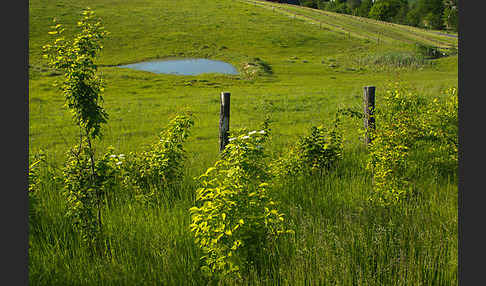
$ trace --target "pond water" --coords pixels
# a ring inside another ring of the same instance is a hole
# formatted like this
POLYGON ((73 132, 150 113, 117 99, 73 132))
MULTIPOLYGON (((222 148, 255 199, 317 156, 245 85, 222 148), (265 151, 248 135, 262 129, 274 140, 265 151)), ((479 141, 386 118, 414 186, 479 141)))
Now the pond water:
POLYGON ((236 75, 238 73, 237 69, 230 64, 222 61, 204 59, 177 59, 143 62, 118 66, 122 68, 128 68, 145 71, 156 73, 172 74, 179 75, 196 75, 204 73, 219 73, 236 75))

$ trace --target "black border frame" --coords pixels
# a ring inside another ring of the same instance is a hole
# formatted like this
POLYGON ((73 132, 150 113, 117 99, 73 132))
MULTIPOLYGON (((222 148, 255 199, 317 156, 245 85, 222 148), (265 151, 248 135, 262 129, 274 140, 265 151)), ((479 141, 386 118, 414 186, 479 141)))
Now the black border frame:
MULTIPOLYGON (((481 259, 485 249, 481 222, 482 218, 480 210, 484 208, 484 201, 479 198, 483 191, 480 179, 484 175, 481 166, 484 153, 481 138, 483 129, 477 124, 485 120, 480 118, 484 111, 479 101, 483 96, 480 85, 483 80, 482 51, 484 47, 482 43, 482 21, 486 10, 482 9, 483 1, 475 1, 461 0, 459 4, 459 58, 458 62, 459 100, 459 138, 458 229, 458 285, 481 285, 480 281, 483 280, 484 266, 481 259), (470 135, 468 140, 466 136, 468 129, 470 135)), ((11 13, 12 3, 16 4, 14 17, 2 17, 3 30, 7 32, 4 36, 3 47, 7 48, 3 55, 9 62, 8 68, 14 68, 4 76, 8 91, 3 91, 3 98, 8 99, 2 108, 13 112, 2 112, 3 125, 8 127, 3 132, 4 153, 9 159, 3 160, 5 167, 4 178, 8 177, 8 186, 4 185, 3 192, 8 195, 8 200, 3 200, 2 215, 4 219, 3 239, 3 262, 1 282, 5 285, 28 285, 28 200, 27 191, 29 121, 28 104, 28 57, 29 35, 29 0, 4 2, 3 14, 11 13), (12 137, 16 139, 11 141, 5 139, 12 137), (11 80, 12 72, 16 80, 11 80), (15 107, 10 109, 12 102, 15 107)))

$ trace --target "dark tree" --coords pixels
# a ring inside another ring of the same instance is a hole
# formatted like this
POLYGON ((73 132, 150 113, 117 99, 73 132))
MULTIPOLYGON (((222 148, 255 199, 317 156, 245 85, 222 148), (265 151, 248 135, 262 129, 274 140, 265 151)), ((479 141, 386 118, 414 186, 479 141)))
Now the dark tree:
POLYGON ((412 26, 416 26, 416 27, 420 26, 421 21, 421 17, 420 13, 418 9, 418 5, 415 3, 413 3, 410 7, 408 12, 406 16, 407 24, 412 26))
POLYGON ((442 18, 444 11, 444 0, 417 0, 417 8, 421 16, 421 26, 432 29, 439 29, 443 28, 443 23, 442 18))
POLYGON ((360 5, 358 8, 358 16, 364 17, 368 17, 370 11, 373 4, 372 0, 362 0, 360 5))
POLYGON ((303 6, 312 8, 316 8, 317 10, 318 6, 318 0, 298 0, 300 1, 300 5, 303 6))
POLYGON ((369 17, 379 20, 391 22, 393 19, 399 12, 402 6, 409 4, 406 0, 380 0, 382 1, 375 2, 371 8, 369 13, 369 17))
POLYGON ((393 16, 392 22, 400 24, 408 25, 407 15, 409 11, 409 7, 408 3, 403 3, 405 4, 402 4, 397 13, 394 17, 393 16))
POLYGON ((357 9, 360 6, 362 1, 360 0, 349 0, 346 2, 348 6, 351 10, 357 9))
POLYGON ((458 25, 458 0, 444 0, 444 11, 442 17, 443 23, 446 29, 457 31, 458 25))

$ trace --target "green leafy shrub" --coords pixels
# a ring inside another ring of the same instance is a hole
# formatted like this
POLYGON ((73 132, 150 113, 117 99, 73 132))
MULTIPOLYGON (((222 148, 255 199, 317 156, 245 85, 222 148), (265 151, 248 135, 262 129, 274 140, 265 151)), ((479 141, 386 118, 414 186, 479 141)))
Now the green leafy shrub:
POLYGON ((456 88, 449 88, 439 97, 434 99, 430 107, 427 111, 426 117, 429 118, 429 122, 428 135, 435 140, 435 144, 431 146, 429 152, 434 155, 434 159, 433 163, 439 168, 454 172, 457 170, 458 162, 458 93, 456 88))
POLYGON ((241 272, 254 267, 258 270, 261 266, 263 257, 269 253, 280 235, 291 232, 285 229, 283 214, 278 211, 276 204, 268 194, 269 183, 265 182, 269 179, 263 145, 268 135, 268 127, 262 130, 242 133, 232 138, 221 154, 221 158, 199 178, 201 186, 197 191, 195 206, 190 209, 192 220, 190 227, 196 242, 205 254, 202 258, 204 263, 202 269, 208 276, 242 278, 241 272))
POLYGON ((66 215, 72 220, 75 228, 79 230, 82 238, 89 246, 101 250, 105 242, 103 233, 101 211, 106 202, 115 197, 114 191, 121 183, 122 179, 120 162, 121 164, 122 160, 119 156, 114 154, 114 147, 109 147, 107 152, 93 164, 91 164, 92 157, 91 150, 84 141, 81 145, 73 147, 68 154, 68 158, 63 170, 63 176, 64 194, 67 199, 67 211, 66 215))
POLYGON ((335 119, 333 127, 329 130, 322 126, 311 126, 309 135, 301 137, 295 145, 290 147, 284 155, 273 162, 271 166, 272 173, 275 177, 280 178, 287 176, 294 176, 300 174, 306 174, 320 172, 327 170, 337 163, 342 157, 342 134, 340 128, 340 114, 336 113, 335 119))
POLYGON ((115 150, 114 147, 110 146, 105 153, 102 157, 98 159, 95 166, 97 175, 100 182, 101 193, 102 193, 107 202, 113 202, 122 195, 116 191, 121 191, 123 186, 124 179, 125 173, 123 168, 125 163, 126 159, 124 154, 115 154, 115 150))
POLYGON ((100 250, 105 242, 102 227, 101 209, 108 201, 113 200, 117 194, 113 192, 118 189, 123 180, 121 163, 125 160, 123 154, 118 155, 114 154, 114 147, 109 147, 106 153, 92 165, 91 163, 92 157, 91 150, 87 145, 85 140, 82 144, 72 148, 68 154, 68 158, 63 170, 63 176, 64 194, 67 199, 67 211, 66 215, 72 220, 75 228, 79 230, 82 238, 90 246, 100 250))
POLYGON ((417 116, 424 112, 425 102, 422 98, 397 88, 394 90, 388 90, 380 104, 375 110, 376 128, 374 131, 370 131, 370 137, 373 141, 369 146, 370 154, 367 168, 372 171, 373 177, 374 191, 377 195, 373 199, 383 204, 390 204, 398 202, 411 188, 410 180, 407 176, 407 161, 410 149, 416 141, 418 136, 423 134, 422 120, 417 120, 417 116))
POLYGON ((140 154, 130 153, 127 158, 125 164, 122 165, 125 176, 125 185, 134 188, 138 198, 144 200, 149 200, 163 191, 168 189, 176 183, 181 181, 183 174, 183 164, 186 158, 185 152, 183 145, 189 135, 189 129, 193 126, 194 122, 191 114, 189 113, 177 116, 169 122, 168 127, 161 132, 159 141, 152 145, 149 150, 140 154))
POLYGON ((103 187, 105 182, 104 177, 99 171, 103 165, 102 161, 92 163, 92 151, 87 144, 85 139, 81 144, 73 147, 68 154, 67 161, 63 169, 64 193, 67 199, 67 211, 66 215, 72 220, 75 228, 79 231, 83 241, 87 242, 89 246, 99 248, 102 236, 102 224, 101 209, 104 204, 104 194, 106 189, 103 187))
POLYGON ((451 89, 446 92, 446 99, 440 101, 436 99, 432 103, 424 98, 405 90, 397 85, 395 88, 388 90, 375 110, 376 129, 370 133, 372 141, 369 147, 369 158, 366 168, 372 172, 374 192, 370 200, 385 205, 395 204, 415 191, 414 182, 414 170, 419 170, 418 166, 421 162, 414 161, 413 158, 424 158, 425 153, 431 160, 427 168, 442 168, 446 165, 454 169, 457 164, 457 95, 455 89, 451 89), (412 156, 420 153, 422 156, 412 156))

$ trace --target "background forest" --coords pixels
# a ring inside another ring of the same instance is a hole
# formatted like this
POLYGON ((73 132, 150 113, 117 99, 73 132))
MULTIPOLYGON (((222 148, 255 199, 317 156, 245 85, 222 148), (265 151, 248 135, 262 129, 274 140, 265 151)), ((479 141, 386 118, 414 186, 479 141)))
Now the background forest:
POLYGON ((334 12, 370 18, 390 22, 424 28, 440 30, 444 29, 457 32, 458 24, 458 0, 337 0, 331 1, 327 0, 269 0, 275 2, 294 4, 334 12))

